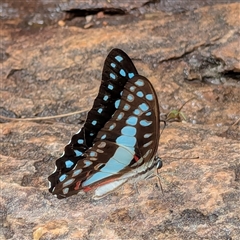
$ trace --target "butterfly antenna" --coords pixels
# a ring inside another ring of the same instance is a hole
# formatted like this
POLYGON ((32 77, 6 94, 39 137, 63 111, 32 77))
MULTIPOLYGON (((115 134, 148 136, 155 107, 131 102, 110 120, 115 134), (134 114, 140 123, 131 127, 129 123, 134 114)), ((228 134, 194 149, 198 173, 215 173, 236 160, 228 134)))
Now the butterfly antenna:
POLYGON ((164 196, 163 188, 161 183, 161 179, 160 175, 158 171, 159 169, 158 170, 157 168, 156 173, 153 173, 146 177, 146 179, 148 179, 156 176, 158 179, 159 185, 162 193, 164 196))
POLYGON ((178 109, 179 113, 186 104, 194 99, 197 99, 194 97, 190 99, 185 102, 185 103, 178 109))
POLYGON ((237 125, 240 121, 240 117, 237 121, 236 120, 234 124, 231 125, 233 126, 237 125))
POLYGON ((163 131, 166 127, 166 125, 167 125, 165 120, 161 120, 159 121, 164 123, 163 129, 161 131, 160 135, 162 135, 163 131))
POLYGON ((167 157, 169 156, 165 157, 165 158, 170 159, 199 159, 199 156, 195 157, 188 157, 190 158, 183 157, 185 158, 179 157, 180 158, 176 157, 167 157))
POLYGON ((157 169, 157 174, 155 175, 158 179, 159 184, 162 194, 163 196, 164 194, 163 188, 161 183, 161 179, 159 175, 159 174, 157 169))

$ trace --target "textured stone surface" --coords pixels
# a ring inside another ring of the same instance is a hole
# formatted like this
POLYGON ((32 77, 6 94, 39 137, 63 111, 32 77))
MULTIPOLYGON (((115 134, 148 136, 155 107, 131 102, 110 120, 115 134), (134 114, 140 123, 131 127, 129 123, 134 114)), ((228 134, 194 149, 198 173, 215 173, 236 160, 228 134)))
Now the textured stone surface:
POLYGON ((170 239, 237 239, 240 234, 239 225, 240 138, 239 133, 239 124, 231 125, 240 118, 239 109, 240 102, 239 67, 239 3, 200 8, 191 12, 172 14, 159 12, 147 20, 116 27, 110 27, 84 30, 76 27, 48 27, 39 32, 28 34, 19 32, 13 34, 12 30, 3 29, 4 42, 11 42, 2 59, 1 114, 5 116, 19 118, 39 116, 48 116, 82 110, 84 113, 60 119, 34 122, 26 121, 14 122, 1 121, 1 160, 0 176, 1 196, 0 201, 2 226, 1 239, 170 239), (131 56, 139 72, 151 80, 158 95, 162 113, 178 108, 186 101, 194 97, 182 110, 187 117, 187 121, 182 123, 169 123, 162 133, 158 153, 162 157, 164 165, 160 172, 163 194, 161 191, 156 177, 140 182, 135 185, 126 184, 115 193, 99 201, 92 201, 89 195, 82 194, 63 200, 58 200, 48 193, 47 178, 54 168, 54 161, 60 154, 73 133, 79 129, 81 120, 92 103, 97 93, 100 82, 102 65, 107 54, 114 46, 123 49, 131 56))

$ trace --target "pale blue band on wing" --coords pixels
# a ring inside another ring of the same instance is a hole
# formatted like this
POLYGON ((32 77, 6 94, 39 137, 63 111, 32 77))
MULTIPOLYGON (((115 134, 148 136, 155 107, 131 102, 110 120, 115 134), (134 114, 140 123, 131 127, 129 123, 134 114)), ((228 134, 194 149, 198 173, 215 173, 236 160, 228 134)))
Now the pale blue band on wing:
POLYGON ((96 173, 88 179, 82 183, 83 188, 84 187, 92 184, 103 179, 113 175, 119 172, 129 165, 132 160, 134 156, 134 152, 130 149, 122 146, 119 146, 112 157, 109 160, 105 165, 104 167, 100 169, 100 171, 96 173))

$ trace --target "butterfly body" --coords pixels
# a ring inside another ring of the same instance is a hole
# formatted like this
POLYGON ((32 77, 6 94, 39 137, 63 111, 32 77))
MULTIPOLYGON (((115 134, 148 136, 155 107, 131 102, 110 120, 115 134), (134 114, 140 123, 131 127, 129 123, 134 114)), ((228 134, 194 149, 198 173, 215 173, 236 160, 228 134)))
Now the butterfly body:
POLYGON ((56 161, 57 170, 48 178, 51 184, 50 191, 59 198, 67 197, 77 193, 81 190, 86 191, 95 190, 95 198, 100 198, 108 194, 120 186, 128 180, 144 173, 148 173, 160 161, 155 156, 157 151, 160 134, 159 131, 159 109, 157 97, 152 85, 149 80, 137 73, 137 71, 129 57, 122 51, 118 49, 113 49, 109 54, 104 65, 102 77, 102 81, 98 95, 94 102, 93 106, 82 129, 76 134, 65 148, 63 156, 56 161))

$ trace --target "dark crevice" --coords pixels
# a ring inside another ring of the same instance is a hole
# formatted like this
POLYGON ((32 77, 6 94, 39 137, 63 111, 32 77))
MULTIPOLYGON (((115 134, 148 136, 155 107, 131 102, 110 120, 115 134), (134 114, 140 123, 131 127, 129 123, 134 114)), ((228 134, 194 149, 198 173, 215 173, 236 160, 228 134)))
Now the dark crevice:
POLYGON ((240 80, 240 72, 228 71, 224 72, 223 75, 224 77, 228 77, 236 80, 240 80))
POLYGON ((148 2, 143 3, 142 7, 147 6, 154 4, 160 4, 160 0, 151 0, 147 1, 148 2))
POLYGON ((65 19, 63 20, 72 20, 73 18, 80 17, 85 17, 89 15, 95 15, 100 12, 102 12, 107 15, 124 15, 127 13, 121 9, 115 8, 93 8, 91 9, 71 9, 67 11, 65 11, 66 13, 65 19))

